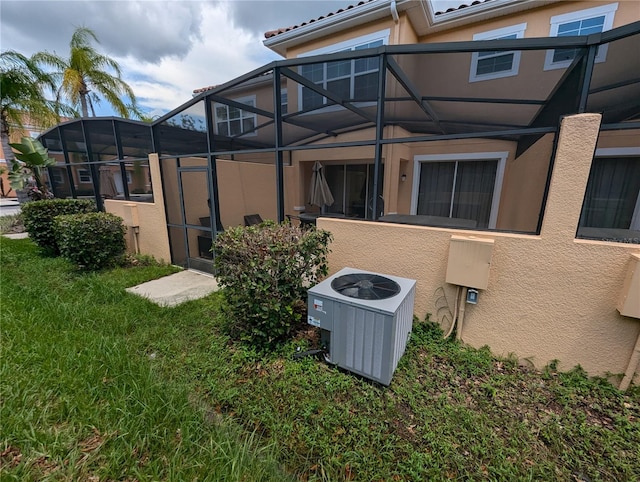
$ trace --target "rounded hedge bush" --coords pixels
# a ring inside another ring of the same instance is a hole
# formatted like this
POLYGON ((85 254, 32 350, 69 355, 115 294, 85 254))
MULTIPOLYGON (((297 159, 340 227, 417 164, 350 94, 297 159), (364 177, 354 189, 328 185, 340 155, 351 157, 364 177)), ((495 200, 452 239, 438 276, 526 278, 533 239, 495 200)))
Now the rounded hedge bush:
POLYGON ((126 229, 121 218, 110 213, 96 212, 84 214, 63 215, 55 218, 54 225, 61 255, 85 270, 97 270, 114 264, 125 252, 126 245, 125 238, 126 229))
POLYGON ((326 231, 313 229, 305 230, 290 225, 267 222, 258 226, 230 228, 216 237, 214 260, 217 280, 224 288, 223 292, 226 302, 224 310, 234 335, 258 347, 267 347, 285 339, 299 323, 305 310, 307 289, 328 273, 327 258, 331 234, 326 231))
POLYGON ((57 255, 60 253, 54 229, 54 217, 61 215, 65 215, 94 212, 96 210, 94 202, 89 200, 69 199, 52 199, 28 202, 21 206, 21 210, 25 229, 33 241, 48 254, 57 255))

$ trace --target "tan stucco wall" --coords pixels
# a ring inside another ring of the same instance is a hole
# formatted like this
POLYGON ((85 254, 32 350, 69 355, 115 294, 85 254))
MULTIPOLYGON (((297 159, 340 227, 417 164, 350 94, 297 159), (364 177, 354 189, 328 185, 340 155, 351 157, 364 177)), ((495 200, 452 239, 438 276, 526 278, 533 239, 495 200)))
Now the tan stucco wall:
POLYGON ((244 225, 243 215, 254 214, 259 214, 265 219, 274 219, 276 211, 275 167, 271 165, 217 160, 217 166, 220 208, 222 224, 226 227, 244 225))
POLYGON ((359 28, 346 30, 321 39, 315 40, 299 45, 287 50, 286 58, 295 58, 308 52, 325 47, 329 47, 335 44, 353 39, 380 31, 386 29, 390 29, 390 40, 394 38, 394 30, 398 25, 394 23, 390 15, 389 17, 366 24, 359 28))
POLYGON ((158 260, 169 262, 171 260, 169 246, 164 204, 164 196, 160 174, 159 162, 157 154, 149 154, 149 163, 154 199, 154 203, 113 200, 104 200, 105 210, 123 218, 127 227, 127 245, 130 252, 135 250, 133 227, 132 211, 137 210, 139 225, 138 244, 139 242, 140 253, 153 256, 158 260))
POLYGON ((544 193, 549 166, 552 156, 554 134, 546 134, 517 158, 509 158, 506 165, 498 215, 497 228, 506 230, 533 233, 537 231, 537 226, 544 193))
POLYGON ((625 371, 640 329, 640 320, 621 316, 615 309, 631 254, 640 252, 640 247, 635 245, 574 239, 599 127, 600 115, 583 113, 563 120, 542 230, 540 236, 466 231, 324 218, 318 220, 318 227, 332 231, 334 238, 329 262, 332 273, 346 266, 417 279, 415 314, 421 318, 430 312, 433 321, 443 321, 442 298, 443 289, 452 312, 456 287, 444 283, 451 235, 475 236, 495 240, 487 290, 481 290, 477 306, 467 305, 463 341, 474 346, 489 345, 495 353, 506 355, 512 353, 540 367, 557 358, 563 370, 579 364, 591 374, 621 373, 625 371))

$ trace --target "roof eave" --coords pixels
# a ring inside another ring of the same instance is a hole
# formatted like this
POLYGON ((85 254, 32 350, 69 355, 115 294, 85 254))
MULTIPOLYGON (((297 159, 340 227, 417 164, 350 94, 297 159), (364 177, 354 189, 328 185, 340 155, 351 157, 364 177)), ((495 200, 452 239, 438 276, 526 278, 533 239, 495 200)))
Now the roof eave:
POLYGON ((278 34, 263 41, 264 45, 285 58, 287 49, 341 31, 391 15, 392 6, 393 2, 398 11, 411 11, 410 20, 418 36, 423 36, 427 34, 460 26, 466 24, 537 7, 544 4, 555 3, 561 0, 495 0, 436 15, 429 1, 423 0, 417 2, 413 0, 381 0, 365 4, 278 34))
POLYGON ((359 25, 380 19, 391 15, 390 6, 393 0, 380 0, 373 2, 367 3, 339 13, 306 24, 276 35, 263 41, 264 46, 285 57, 288 48, 350 28, 359 25))
POLYGON ((556 3, 561 0, 492 0, 487 2, 462 8, 449 12, 441 13, 437 15, 433 10, 430 2, 425 2, 429 22, 428 31, 424 32, 417 32, 420 36, 454 28, 467 24, 472 23, 542 6, 546 4, 556 3))

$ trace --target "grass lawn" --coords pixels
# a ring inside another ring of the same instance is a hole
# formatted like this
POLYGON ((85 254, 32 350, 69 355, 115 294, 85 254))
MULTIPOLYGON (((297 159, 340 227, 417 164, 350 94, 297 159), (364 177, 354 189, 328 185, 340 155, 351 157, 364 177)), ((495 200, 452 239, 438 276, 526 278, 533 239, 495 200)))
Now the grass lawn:
POLYGON ((261 355, 227 338, 218 311, 220 294, 172 308, 161 308, 124 292, 124 288, 173 271, 171 267, 138 267, 82 275, 61 259, 41 258, 28 240, 2 240, 1 298, 2 302, 1 428, 2 480, 278 480, 374 481, 471 480, 640 480, 640 390, 636 386, 623 395, 602 379, 589 379, 578 369, 564 375, 550 368, 542 372, 520 367, 515 360, 495 359, 487 349, 474 350, 443 339, 441 333, 429 323, 418 323, 390 387, 384 388, 310 358, 293 360, 296 349, 310 346, 307 332, 270 355, 261 355))

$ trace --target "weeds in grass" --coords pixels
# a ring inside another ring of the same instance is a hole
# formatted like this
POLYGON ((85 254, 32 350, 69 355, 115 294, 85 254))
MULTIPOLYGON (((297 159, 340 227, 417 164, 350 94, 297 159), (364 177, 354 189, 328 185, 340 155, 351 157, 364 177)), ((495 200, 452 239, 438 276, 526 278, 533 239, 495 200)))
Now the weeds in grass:
POLYGON ((17 213, 15 214, 0 216, 0 234, 6 234, 19 233, 24 232, 24 227, 21 213, 17 213))

